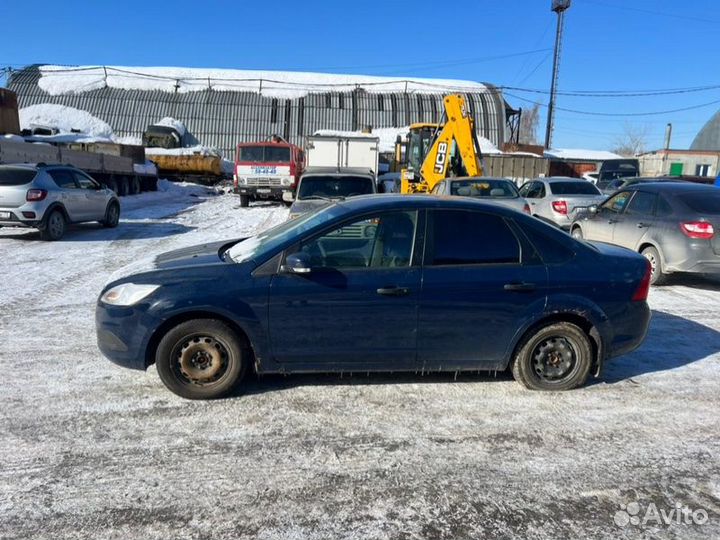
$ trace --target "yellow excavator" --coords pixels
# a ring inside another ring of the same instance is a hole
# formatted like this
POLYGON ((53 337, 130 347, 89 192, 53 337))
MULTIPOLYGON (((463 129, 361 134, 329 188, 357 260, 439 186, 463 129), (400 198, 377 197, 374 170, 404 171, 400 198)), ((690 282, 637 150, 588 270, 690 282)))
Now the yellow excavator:
POLYGON ((396 161, 400 163, 402 152, 402 145, 406 144, 405 157, 401 171, 401 193, 429 193, 437 183, 449 176, 483 176, 482 157, 475 130, 474 121, 467 109, 464 97, 459 94, 444 96, 444 113, 440 124, 418 123, 411 125, 407 141, 397 140, 395 149, 396 161))

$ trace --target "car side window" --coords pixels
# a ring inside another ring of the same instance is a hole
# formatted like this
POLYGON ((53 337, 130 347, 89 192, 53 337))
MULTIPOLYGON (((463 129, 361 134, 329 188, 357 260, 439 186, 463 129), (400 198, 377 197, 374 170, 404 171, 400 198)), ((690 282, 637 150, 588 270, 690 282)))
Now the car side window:
POLYGON ((628 204, 625 213, 631 215, 653 215, 655 209, 656 195, 652 193, 637 191, 628 204))
POLYGON ((657 199, 656 215, 661 216, 668 216, 673 214, 673 210, 672 207, 662 195, 659 195, 657 199))
POLYGON ((544 198, 546 195, 546 191, 545 184, 542 182, 537 182, 538 185, 537 198, 544 198))
POLYGON ((432 212, 433 220, 430 236, 429 264, 434 266, 445 265, 510 264, 519 264, 521 257, 520 243, 517 238, 503 218, 496 215, 466 210, 436 210, 432 212))
POLYGON ((432 188, 431 193, 432 194, 440 194, 441 192, 442 184, 443 186, 442 182, 437 184, 432 188))
POLYGON ((346 223, 340 227, 301 244, 300 251, 310 256, 310 265, 315 268, 372 268, 409 267, 412 259, 417 219, 417 211, 387 212, 346 223))
POLYGON ((94 180, 93 180, 84 174, 77 171, 73 172, 77 182, 81 189, 95 190, 97 185, 94 180))
POLYGON ((528 198, 529 196, 529 192, 532 185, 532 181, 521 186, 519 190, 519 193, 521 197, 528 198))
POLYGON ((622 212, 626 205, 632 193, 627 191, 616 194, 612 197, 602 204, 601 209, 614 213, 618 213, 622 212))
POLYGON ((66 169, 58 169, 56 170, 48 171, 48 173, 51 177, 57 186, 62 189, 77 189, 77 185, 73 174, 70 170, 66 169))

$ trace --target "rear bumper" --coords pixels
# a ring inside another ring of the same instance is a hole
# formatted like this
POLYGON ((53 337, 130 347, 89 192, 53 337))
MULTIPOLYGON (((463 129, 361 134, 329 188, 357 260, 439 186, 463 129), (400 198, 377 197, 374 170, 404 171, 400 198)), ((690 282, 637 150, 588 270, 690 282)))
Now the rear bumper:
POLYGON ((629 353, 638 348, 643 342, 647 334, 651 318, 651 310, 646 302, 631 302, 628 308, 620 315, 613 318, 612 323, 614 334, 607 352, 606 358, 608 359, 629 353))
POLYGON ((720 254, 715 253, 709 240, 688 240, 683 238, 678 241, 670 243, 669 242, 662 246, 662 253, 664 257, 665 270, 669 272, 710 273, 720 273, 720 254))

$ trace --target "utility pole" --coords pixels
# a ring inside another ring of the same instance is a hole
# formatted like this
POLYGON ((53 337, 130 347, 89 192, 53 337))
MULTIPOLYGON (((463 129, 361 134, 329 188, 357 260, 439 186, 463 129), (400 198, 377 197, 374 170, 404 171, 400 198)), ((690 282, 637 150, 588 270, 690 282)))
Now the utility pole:
POLYGON ((552 142, 552 136, 554 125, 554 114, 557 86, 559 68, 562 43, 562 37, 564 22, 564 12, 571 6, 571 0, 552 0, 551 8, 558 16, 554 53, 553 70, 549 105, 548 106, 548 114, 546 130, 545 148, 550 149, 552 142))

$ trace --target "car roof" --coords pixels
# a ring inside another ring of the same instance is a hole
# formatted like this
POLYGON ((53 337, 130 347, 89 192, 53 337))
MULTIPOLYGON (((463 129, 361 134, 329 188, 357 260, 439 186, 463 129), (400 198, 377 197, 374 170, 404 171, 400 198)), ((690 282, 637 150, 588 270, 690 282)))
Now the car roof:
POLYGON ((551 183, 562 182, 566 182, 570 181, 575 182, 590 183, 586 180, 581 178, 569 177, 556 176, 552 177, 537 178, 536 180, 547 181, 545 182, 551 183))
POLYGON ((469 176, 464 176, 462 177, 450 177, 443 180, 454 181, 477 180, 482 181, 488 180, 495 181, 500 181, 513 182, 510 179, 502 177, 495 177, 479 176, 475 177, 469 176))
POLYGON ((0 164, 0 168, 14 168, 33 169, 37 169, 42 165, 35 163, 9 163, 5 164, 0 164))
POLYGON ((636 190, 641 189, 645 190, 649 189, 656 192, 673 193, 683 192, 702 191, 712 192, 720 189, 714 185, 693 183, 694 182, 680 181, 673 182, 669 181, 656 181, 654 182, 643 182, 627 186, 626 190, 636 190))
POLYGON ((354 167, 309 167, 304 170, 303 176, 318 174, 319 175, 351 175, 375 176, 372 170, 368 168, 354 167))
POLYGON ((490 202, 485 202, 476 198, 451 196, 441 196, 425 194, 375 194, 355 196, 335 203, 350 211, 369 211, 382 210, 435 208, 487 210, 509 216, 515 215, 515 211, 490 202))

